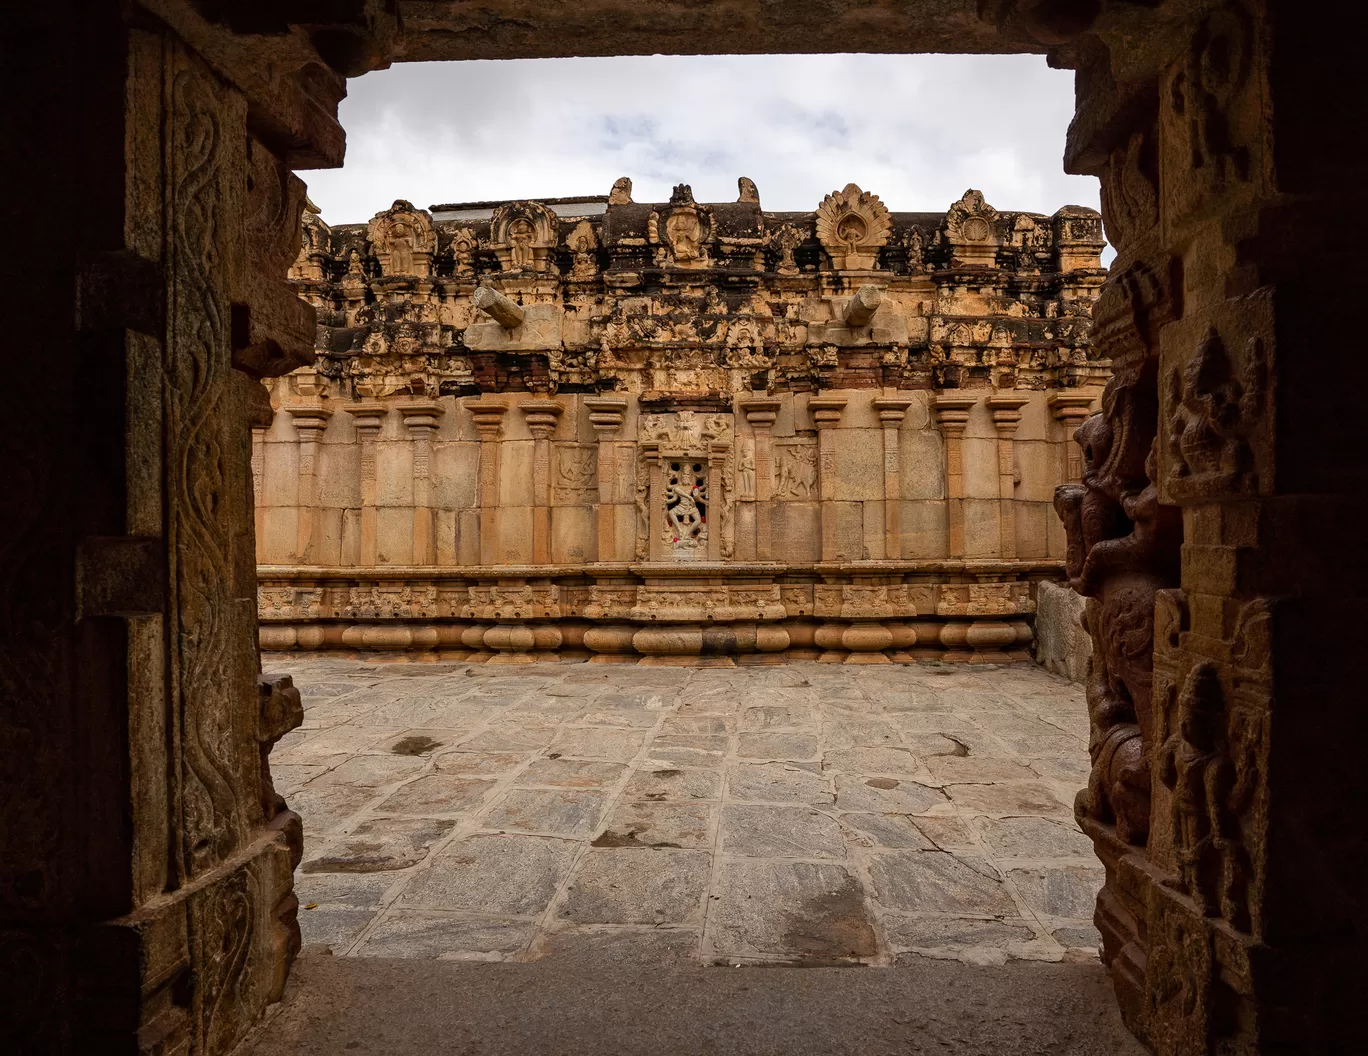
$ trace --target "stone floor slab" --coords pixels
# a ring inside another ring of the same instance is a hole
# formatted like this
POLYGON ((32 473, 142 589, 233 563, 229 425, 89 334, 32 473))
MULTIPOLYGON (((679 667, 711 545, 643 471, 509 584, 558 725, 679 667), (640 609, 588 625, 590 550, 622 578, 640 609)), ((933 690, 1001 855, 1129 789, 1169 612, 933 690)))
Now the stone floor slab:
POLYGON ((328 872, 374 872, 406 869, 425 859, 432 845, 450 833, 456 822, 448 820, 384 818, 368 820, 358 825, 349 833, 334 840, 313 857, 306 858, 300 868, 305 873, 328 872))
POLYGON ((1017 911, 1009 891, 994 868, 982 859, 936 851, 892 851, 876 856, 869 865, 876 898, 889 908, 909 912, 959 914, 1015 915, 1017 911))
POLYGON ((480 820, 481 828, 572 837, 587 837, 597 831, 601 817, 608 801, 603 792, 572 789, 533 789, 515 788, 484 812, 480 820))
POLYGON ((619 804, 603 824, 602 830, 593 841, 595 847, 658 847, 688 849, 710 848, 712 842, 711 829, 712 806, 706 803, 644 802, 624 802, 619 804))
POLYGON ((595 849, 582 859, 570 883, 564 903, 556 914, 559 919, 581 924, 649 924, 658 926, 696 924, 702 921, 703 897, 708 885, 711 857, 706 852, 652 849, 595 849))
POLYGON ((777 858, 843 858, 845 854, 844 834, 840 823, 835 819, 813 808, 755 804, 727 804, 723 809, 721 820, 721 848, 724 854, 754 857, 777 858))
POLYGON ((408 911, 394 911, 382 917, 356 950, 359 956, 436 959, 498 959, 521 952, 530 945, 538 930, 533 920, 496 920, 427 914, 408 911))
POLYGON ((376 872, 300 872, 297 882, 306 932, 342 956, 531 961, 546 956, 596 956, 610 947, 645 966, 683 957, 691 963, 887 964, 926 956, 1000 965, 1011 958, 1081 958, 1097 947, 1091 907, 1102 873, 1073 821, 1070 803, 1087 775, 1086 706, 1079 690, 1026 668, 974 669, 949 665, 866 667, 816 664, 708 669, 539 664, 517 669, 465 664, 403 665, 300 656, 272 664, 286 672, 297 662, 309 728, 288 735, 275 752, 277 786, 304 818, 306 868, 376 872))
POLYGON ((758 956, 810 963, 836 963, 874 956, 877 950, 874 929, 868 916, 860 883, 845 867, 834 864, 737 859, 723 864, 704 941, 721 957, 729 958, 758 956))
POLYGON ((579 850, 572 841, 547 838, 525 838, 491 835, 473 835, 450 845, 433 857, 428 866, 412 879, 399 900, 402 907, 478 912, 496 916, 530 916, 544 912, 568 872, 579 850))

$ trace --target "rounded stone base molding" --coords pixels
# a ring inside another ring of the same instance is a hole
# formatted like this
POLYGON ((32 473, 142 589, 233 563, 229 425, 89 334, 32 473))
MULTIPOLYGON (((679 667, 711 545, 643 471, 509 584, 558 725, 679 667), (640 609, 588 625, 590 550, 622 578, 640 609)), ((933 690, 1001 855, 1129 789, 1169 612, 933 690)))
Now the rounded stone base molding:
POLYGON ((993 620, 974 620, 968 627, 965 633, 965 641, 973 651, 969 659, 969 663, 1011 663, 1013 658, 1004 648, 1008 646, 1014 646, 1017 640, 1017 629, 1007 622, 993 620))
POLYGON ((769 621, 640 623, 636 622, 595 622, 584 619, 479 622, 464 620, 415 621, 311 622, 263 621, 259 626, 260 648, 266 652, 343 650, 372 655, 376 659, 447 660, 469 663, 524 664, 538 662, 576 662, 686 666, 749 666, 815 660, 828 663, 873 664, 931 662, 1008 663, 1027 658, 1034 631, 1027 618, 976 618, 972 619, 854 619, 821 621, 809 618, 769 621))
POLYGON ((848 664, 888 664, 893 661, 883 652, 892 646, 894 639, 892 632, 878 620, 861 620, 853 623, 841 633, 840 645, 849 652, 844 661, 848 664))

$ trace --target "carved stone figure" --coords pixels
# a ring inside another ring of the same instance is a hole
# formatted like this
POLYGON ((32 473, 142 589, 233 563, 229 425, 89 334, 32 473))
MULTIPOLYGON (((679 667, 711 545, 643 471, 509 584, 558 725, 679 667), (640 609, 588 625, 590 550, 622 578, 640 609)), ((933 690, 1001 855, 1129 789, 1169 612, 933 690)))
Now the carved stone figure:
POLYGON ((527 201, 518 201, 496 207, 490 226, 490 245, 505 272, 544 272, 548 270, 557 239, 556 228, 556 213, 540 203, 527 201))
POLYGON ((1202 488, 1236 492, 1255 489, 1253 454, 1248 437, 1263 410, 1266 367, 1263 342, 1251 337, 1245 351, 1243 371, 1238 372, 1216 327, 1211 327, 1184 368, 1170 373, 1168 399, 1171 408, 1167 439, 1175 477, 1168 488, 1175 497, 1199 492, 1202 488))
POLYGON ((948 210, 944 223, 944 236, 953 258, 966 265, 988 266, 993 263, 1000 240, 997 228, 998 220, 997 210, 987 204, 981 191, 970 189, 948 210))
POLYGON ((833 267, 838 271, 874 269, 877 265, 878 251, 887 243, 891 229, 890 213, 877 196, 863 191, 853 183, 841 190, 827 195, 818 207, 816 217, 816 235, 831 257, 833 267))
POLYGON ((592 279, 598 275, 598 269, 595 253, 597 242, 592 226, 587 220, 582 220, 571 232, 565 242, 574 255, 570 278, 580 280, 592 279))
POLYGON ((788 445, 781 448, 777 464, 776 494, 781 497, 807 499, 813 497, 817 482, 817 451, 814 445, 788 445))
POLYGON ((759 204, 760 200, 759 193, 755 183, 750 178, 742 176, 738 180, 738 187, 739 193, 737 201, 740 203, 746 203, 759 204))
POLYGON ((705 463, 685 461, 671 461, 666 468, 665 483, 665 530, 671 546, 677 551, 697 551, 707 545, 707 480, 705 463))
POLYGON ((429 214, 404 200, 396 200, 389 209, 376 215, 368 224, 368 238, 375 256, 379 261, 381 273, 386 276, 429 276, 431 258, 437 247, 436 235, 429 214))
POLYGON ((1056 488, 1055 503, 1068 537, 1067 568, 1073 589, 1090 600, 1086 617, 1094 642, 1093 670, 1087 689, 1091 730, 1090 750, 1094 762, 1087 792, 1080 794, 1079 809, 1085 814, 1116 825, 1118 836, 1129 843, 1144 843, 1149 827, 1148 751, 1153 742, 1152 718, 1154 614, 1155 591, 1177 584, 1181 528, 1179 510, 1158 504, 1153 436, 1148 427, 1154 404, 1136 374, 1127 373, 1113 378, 1104 394, 1102 413, 1092 416, 1077 430, 1076 439, 1084 453, 1083 483, 1056 488), (1149 435, 1148 451, 1138 446, 1149 435))
POLYGON ((478 243, 474 232, 468 228, 461 228, 453 234, 450 249, 453 262, 453 275, 458 278, 473 277, 475 259, 478 243))
POLYGON ((753 499, 756 494, 756 469, 754 451, 748 446, 743 452, 739 460, 737 468, 737 488, 739 496, 744 499, 753 499))
POLYGON ((711 263, 708 245, 712 237, 712 218, 710 209, 694 203, 689 185, 679 185, 672 196, 670 203, 652 212, 648 222, 648 238, 657 248, 655 256, 657 264, 684 268, 705 267, 711 263))
POLYGON ((774 269, 779 275, 798 275, 798 264, 793 257, 793 251, 803 244, 803 235, 791 224, 781 224, 770 237, 770 249, 779 255, 779 260, 774 269))
POLYGON ((632 204, 632 182, 630 178, 624 176, 617 179, 611 188, 608 200, 608 205, 632 204))

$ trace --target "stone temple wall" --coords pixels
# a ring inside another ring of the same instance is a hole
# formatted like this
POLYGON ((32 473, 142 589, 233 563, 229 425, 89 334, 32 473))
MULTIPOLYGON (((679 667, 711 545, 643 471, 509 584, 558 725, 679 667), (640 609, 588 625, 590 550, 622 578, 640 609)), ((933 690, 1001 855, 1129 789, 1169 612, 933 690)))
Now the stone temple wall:
POLYGON ((274 416, 253 432, 262 647, 404 651, 512 662, 560 656, 627 662, 732 664, 801 657, 871 663, 926 658, 990 662, 1029 656, 1037 583, 1063 578, 1066 538, 1051 504, 1055 487, 1082 475, 1073 429, 1096 408, 1111 366, 1089 346, 1091 307, 1103 279, 1101 221, 1095 210, 1069 206, 1051 216, 994 210, 972 189, 942 214, 893 212, 854 184, 828 195, 813 213, 765 213, 753 182, 742 178, 736 203, 699 204, 682 184, 667 203, 635 203, 624 178, 607 198, 418 208, 400 200, 366 224, 329 227, 310 209, 292 278, 319 315, 316 363, 270 383, 274 416))

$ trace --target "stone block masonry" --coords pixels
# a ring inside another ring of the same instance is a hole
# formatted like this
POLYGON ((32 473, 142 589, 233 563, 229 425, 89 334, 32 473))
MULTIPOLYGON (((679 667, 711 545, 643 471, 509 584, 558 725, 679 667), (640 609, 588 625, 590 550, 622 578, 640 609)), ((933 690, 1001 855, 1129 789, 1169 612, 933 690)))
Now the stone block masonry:
POLYGON ((606 199, 547 204, 527 201, 422 210, 400 200, 365 225, 330 226, 308 209, 292 280, 320 317, 314 363, 269 384, 275 419, 255 432, 261 635, 264 647, 413 653, 468 662, 523 663, 559 657, 657 665, 734 665, 800 659, 878 664, 928 658, 993 662, 1028 658, 1038 583, 1062 578, 1066 540, 1053 525, 1052 489, 1080 476, 1071 433, 1097 402, 1111 368, 1089 345, 1090 307, 1103 280, 1101 223, 1095 211, 1067 206, 1052 216, 997 211, 973 190, 943 214, 890 212, 877 196, 850 184, 806 214, 764 212, 755 185, 743 178, 738 202, 699 204, 682 184, 667 203, 636 203, 624 178, 606 199))

